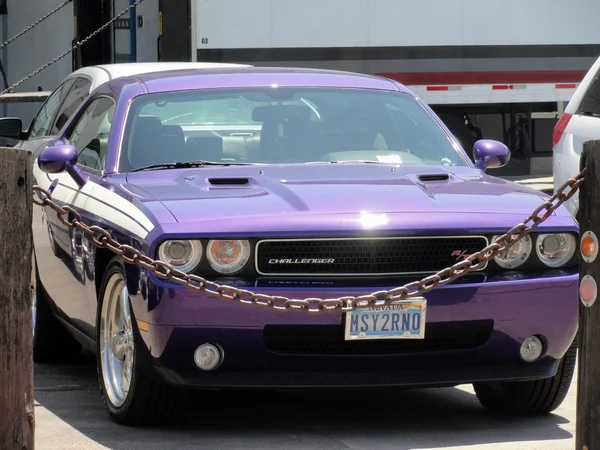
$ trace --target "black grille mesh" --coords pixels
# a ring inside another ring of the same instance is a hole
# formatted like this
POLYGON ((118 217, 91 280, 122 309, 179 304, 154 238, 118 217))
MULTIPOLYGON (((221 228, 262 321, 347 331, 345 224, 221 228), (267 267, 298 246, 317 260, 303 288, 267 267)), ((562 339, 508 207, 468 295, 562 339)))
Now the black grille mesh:
POLYGON ((388 354, 430 352, 467 349, 476 348, 485 344, 490 337, 493 330, 493 320, 479 320, 475 321, 428 323, 425 328, 425 339, 415 339, 347 341, 344 338, 344 330, 342 325, 267 325, 264 329, 264 339, 267 349, 276 353, 299 354, 388 354))
POLYGON ((308 275, 395 274, 437 272, 461 260, 461 254, 467 256, 484 248, 488 241, 482 237, 430 237, 428 238, 403 238, 323 240, 281 241, 267 241, 257 244, 257 269, 261 274, 282 275, 308 275))
POLYGON ((423 182, 438 181, 445 181, 449 179, 449 176, 446 174, 434 174, 430 175, 422 175, 418 176, 418 179, 423 182))

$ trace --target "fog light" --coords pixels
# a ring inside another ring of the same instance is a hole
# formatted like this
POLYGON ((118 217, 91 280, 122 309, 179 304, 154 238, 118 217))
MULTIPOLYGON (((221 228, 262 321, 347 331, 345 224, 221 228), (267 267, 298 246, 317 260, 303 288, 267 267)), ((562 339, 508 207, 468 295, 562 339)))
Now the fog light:
POLYGON ((527 362, 532 362, 538 359, 542 355, 543 349, 543 343, 537 336, 531 336, 526 339, 523 342, 520 349, 520 354, 522 359, 527 362))
POLYGON ((194 354, 194 358, 195 364, 202 370, 207 371, 214 370, 222 362, 223 358, 223 353, 221 348, 209 343, 206 343, 199 346, 196 350, 194 354))

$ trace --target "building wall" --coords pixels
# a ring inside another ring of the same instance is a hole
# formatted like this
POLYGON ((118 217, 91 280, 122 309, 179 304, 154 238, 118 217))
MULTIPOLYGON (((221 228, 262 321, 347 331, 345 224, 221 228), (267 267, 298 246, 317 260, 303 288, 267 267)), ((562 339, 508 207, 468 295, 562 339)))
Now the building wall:
POLYGON ((137 15, 143 17, 143 26, 137 28, 136 34, 137 46, 137 61, 142 62, 155 62, 158 60, 157 43, 159 29, 158 8, 158 0, 146 0, 137 7, 137 15))
MULTIPOLYGON (((6 47, 6 54, 3 59, 9 83, 13 84, 48 62, 52 59, 71 47, 74 36, 73 7, 71 3, 6 47)), ((63 2, 63 0, 27 0, 27 7, 23 6, 24 0, 8 0, 7 5, 8 13, 6 17, 6 34, 8 38, 12 37, 63 2)), ((71 54, 44 70, 28 81, 19 86, 15 91, 20 92, 36 91, 40 85, 43 90, 53 90, 65 76, 71 72, 72 66, 71 54)), ((5 114, 22 118, 27 126, 42 104, 40 103, 8 104, 5 114)))
MULTIPOLYGON (((74 10, 72 2, 13 42, 0 54, 6 70, 10 86, 70 48, 74 42, 74 10)), ((26 0, 27 7, 22 6, 25 0, 7 0, 8 15, 0 17, 0 40, 4 42, 27 27, 65 1, 63 0, 26 0)), ((142 15, 144 19, 143 28, 137 28, 137 61, 157 61, 158 13, 158 0, 145 0, 137 9, 137 16, 142 15)), ((18 87, 15 92, 37 91, 39 86, 45 91, 50 91, 56 88, 63 78, 72 72, 72 54, 68 55, 18 87)), ((4 104, 0 108, 0 113, 4 116, 14 116, 22 118, 26 127, 41 107, 41 103, 4 104)), ((115 30, 115 53, 122 56, 123 62, 129 62, 129 30, 115 30)), ((129 0, 114 0, 114 13, 119 13, 129 6, 129 0)))
MULTIPOLYGON (((158 59, 157 49, 158 29, 159 25, 158 14, 158 0, 146 0, 136 7, 136 20, 133 21, 136 28, 136 50, 137 62, 156 62, 158 59), (139 26, 137 18, 142 17, 142 27, 139 26)), ((130 29, 117 29, 114 34, 114 49, 116 62, 130 62, 130 29)), ((115 15, 126 9, 130 4, 130 0, 114 0, 113 9, 115 15)), ((129 18, 129 14, 125 14, 122 18, 129 18)))

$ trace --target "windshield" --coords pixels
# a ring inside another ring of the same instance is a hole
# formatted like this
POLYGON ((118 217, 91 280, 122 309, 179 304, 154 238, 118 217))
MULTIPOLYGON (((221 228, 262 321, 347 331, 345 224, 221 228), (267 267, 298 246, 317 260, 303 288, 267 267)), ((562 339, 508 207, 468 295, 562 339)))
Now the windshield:
POLYGON ((142 95, 132 102, 121 153, 119 171, 131 171, 151 165, 195 161, 206 161, 225 164, 242 163, 277 164, 358 161, 401 164, 452 165, 467 166, 467 162, 454 148, 451 141, 426 110, 412 97, 405 93, 345 88, 243 88, 189 91, 142 95))

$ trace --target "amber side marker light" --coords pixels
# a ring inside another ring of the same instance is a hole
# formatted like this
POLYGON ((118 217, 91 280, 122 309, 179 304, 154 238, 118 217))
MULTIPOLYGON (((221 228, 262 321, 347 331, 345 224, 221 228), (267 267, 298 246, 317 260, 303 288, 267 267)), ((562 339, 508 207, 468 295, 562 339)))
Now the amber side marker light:
POLYGON ((599 246, 597 237, 594 233, 590 231, 586 231, 581 237, 580 246, 581 255, 585 262, 590 263, 595 260, 598 254, 598 250, 599 246))

